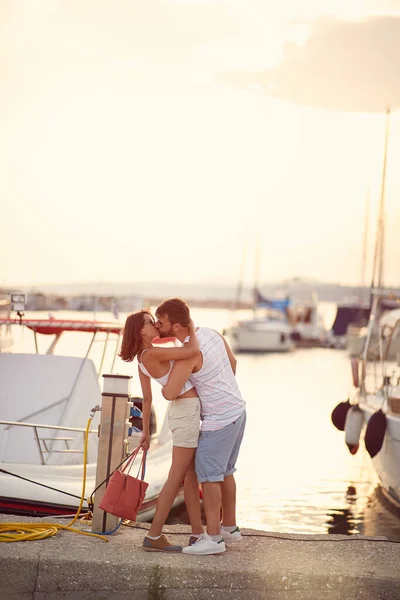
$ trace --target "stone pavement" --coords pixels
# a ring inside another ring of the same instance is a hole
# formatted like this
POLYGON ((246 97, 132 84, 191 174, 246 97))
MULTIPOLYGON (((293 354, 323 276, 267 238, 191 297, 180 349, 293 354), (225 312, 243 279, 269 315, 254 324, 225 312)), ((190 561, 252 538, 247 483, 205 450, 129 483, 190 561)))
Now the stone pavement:
MULTIPOLYGON (((237 600, 400 600, 400 545, 382 538, 368 538, 360 536, 307 535, 282 534, 243 529, 244 539, 239 543, 231 544, 226 552, 218 556, 193 557, 181 554, 145 553, 140 546, 146 532, 133 526, 122 526, 107 542, 70 532, 61 531, 54 537, 43 540, 13 543, 0 543, 0 600, 210 600, 223 598, 237 600)), ((188 526, 167 526, 164 530, 175 543, 186 545, 189 537, 188 526)), ((0 514, 0 522, 36 522, 40 521, 68 523, 65 519, 38 519, 0 514)), ((87 525, 80 524, 78 528, 87 529, 87 525)), ((137 525, 146 528, 147 524, 137 525)))

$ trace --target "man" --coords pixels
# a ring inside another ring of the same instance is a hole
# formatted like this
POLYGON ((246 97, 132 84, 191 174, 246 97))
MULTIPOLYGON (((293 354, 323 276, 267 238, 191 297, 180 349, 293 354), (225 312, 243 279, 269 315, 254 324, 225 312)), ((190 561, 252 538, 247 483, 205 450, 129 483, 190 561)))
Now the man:
MULTIPOLYGON (((235 378, 236 360, 226 340, 218 333, 212 329, 201 327, 196 332, 200 347, 200 357, 181 364, 175 363, 163 392, 164 397, 168 400, 174 400, 189 377, 195 386, 201 402, 201 416, 202 424, 196 456, 196 472, 198 480, 202 485, 207 531, 192 545, 182 550, 186 554, 201 555, 222 553, 226 550, 225 542, 238 541, 242 538, 236 523, 236 483, 233 475, 246 423, 246 408, 235 378), (220 510, 222 504, 222 528, 220 520, 220 510)), ((183 343, 188 339, 188 329, 180 324, 189 322, 190 314, 188 305, 182 300, 175 298, 164 302, 157 308, 156 315, 158 320, 156 324, 160 337, 174 336, 183 343)))

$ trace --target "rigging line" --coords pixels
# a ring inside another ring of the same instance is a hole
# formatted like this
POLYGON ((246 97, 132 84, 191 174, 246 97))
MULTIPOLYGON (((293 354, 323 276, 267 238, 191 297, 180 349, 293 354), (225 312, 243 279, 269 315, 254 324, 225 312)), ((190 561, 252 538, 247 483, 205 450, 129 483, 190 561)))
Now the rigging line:
POLYGON ((76 498, 80 499, 81 497, 77 495, 52 487, 24 477, 0 468, 0 472, 10 475, 23 480, 34 484, 54 491, 76 498))

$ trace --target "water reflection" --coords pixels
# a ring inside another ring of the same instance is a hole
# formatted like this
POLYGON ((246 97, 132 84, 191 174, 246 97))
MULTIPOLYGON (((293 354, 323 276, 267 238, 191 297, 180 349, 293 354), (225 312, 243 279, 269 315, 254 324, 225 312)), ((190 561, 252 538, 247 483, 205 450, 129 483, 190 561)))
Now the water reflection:
POLYGON ((376 486, 369 496, 365 504, 360 525, 360 533, 369 536, 384 536, 391 540, 400 541, 400 507, 396 508, 391 501, 386 498, 380 486, 376 486))
POLYGON ((328 523, 327 534, 333 534, 350 535, 358 532, 357 526, 359 522, 355 512, 356 503, 357 501, 356 488, 351 485, 347 488, 345 496, 349 507, 341 509, 332 509, 332 511, 328 512, 328 517, 327 525, 328 523))

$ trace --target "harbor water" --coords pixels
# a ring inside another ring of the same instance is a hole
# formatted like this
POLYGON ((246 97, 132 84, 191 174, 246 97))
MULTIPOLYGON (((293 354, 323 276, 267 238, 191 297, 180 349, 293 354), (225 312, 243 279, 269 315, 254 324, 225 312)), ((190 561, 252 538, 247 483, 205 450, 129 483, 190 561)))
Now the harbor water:
MULTIPOLYGON (((239 525, 269 531, 309 534, 314 533, 328 533, 382 535, 394 540, 400 540, 400 518, 381 496, 376 475, 361 440, 358 454, 351 456, 345 444, 344 433, 335 429, 330 420, 331 412, 337 403, 346 399, 352 389, 349 357, 345 350, 314 348, 279 354, 238 354, 237 379, 243 396, 247 404, 247 427, 237 467, 237 500, 239 525)), ((192 315, 196 325, 213 327, 220 332, 230 324, 231 316, 227 309, 192 309, 192 315)), ((85 345, 85 334, 64 336, 57 350, 57 354, 66 353, 80 355, 85 345)), ((132 375, 131 395, 141 395, 136 363, 128 364, 117 359, 116 372, 132 375)), ((158 425, 160 426, 167 407, 158 385, 154 381, 152 387, 158 425)), ((21 337, 15 341, 15 350, 34 351, 31 338, 21 327, 21 337)), ((61 312, 54 313, 55 318, 92 319, 93 313, 61 312)), ((170 515, 170 523, 187 522, 187 515, 183 506, 170 515)), ((330 326, 335 310, 334 305, 322 305, 326 325, 330 326)), ((97 319, 113 320, 109 313, 97 313, 97 319)), ((41 344, 48 345, 48 340, 40 340, 41 344)), ((124 322, 126 315, 122 314, 119 319, 124 322)), ((46 315, 31 313, 37 317, 46 315)))

